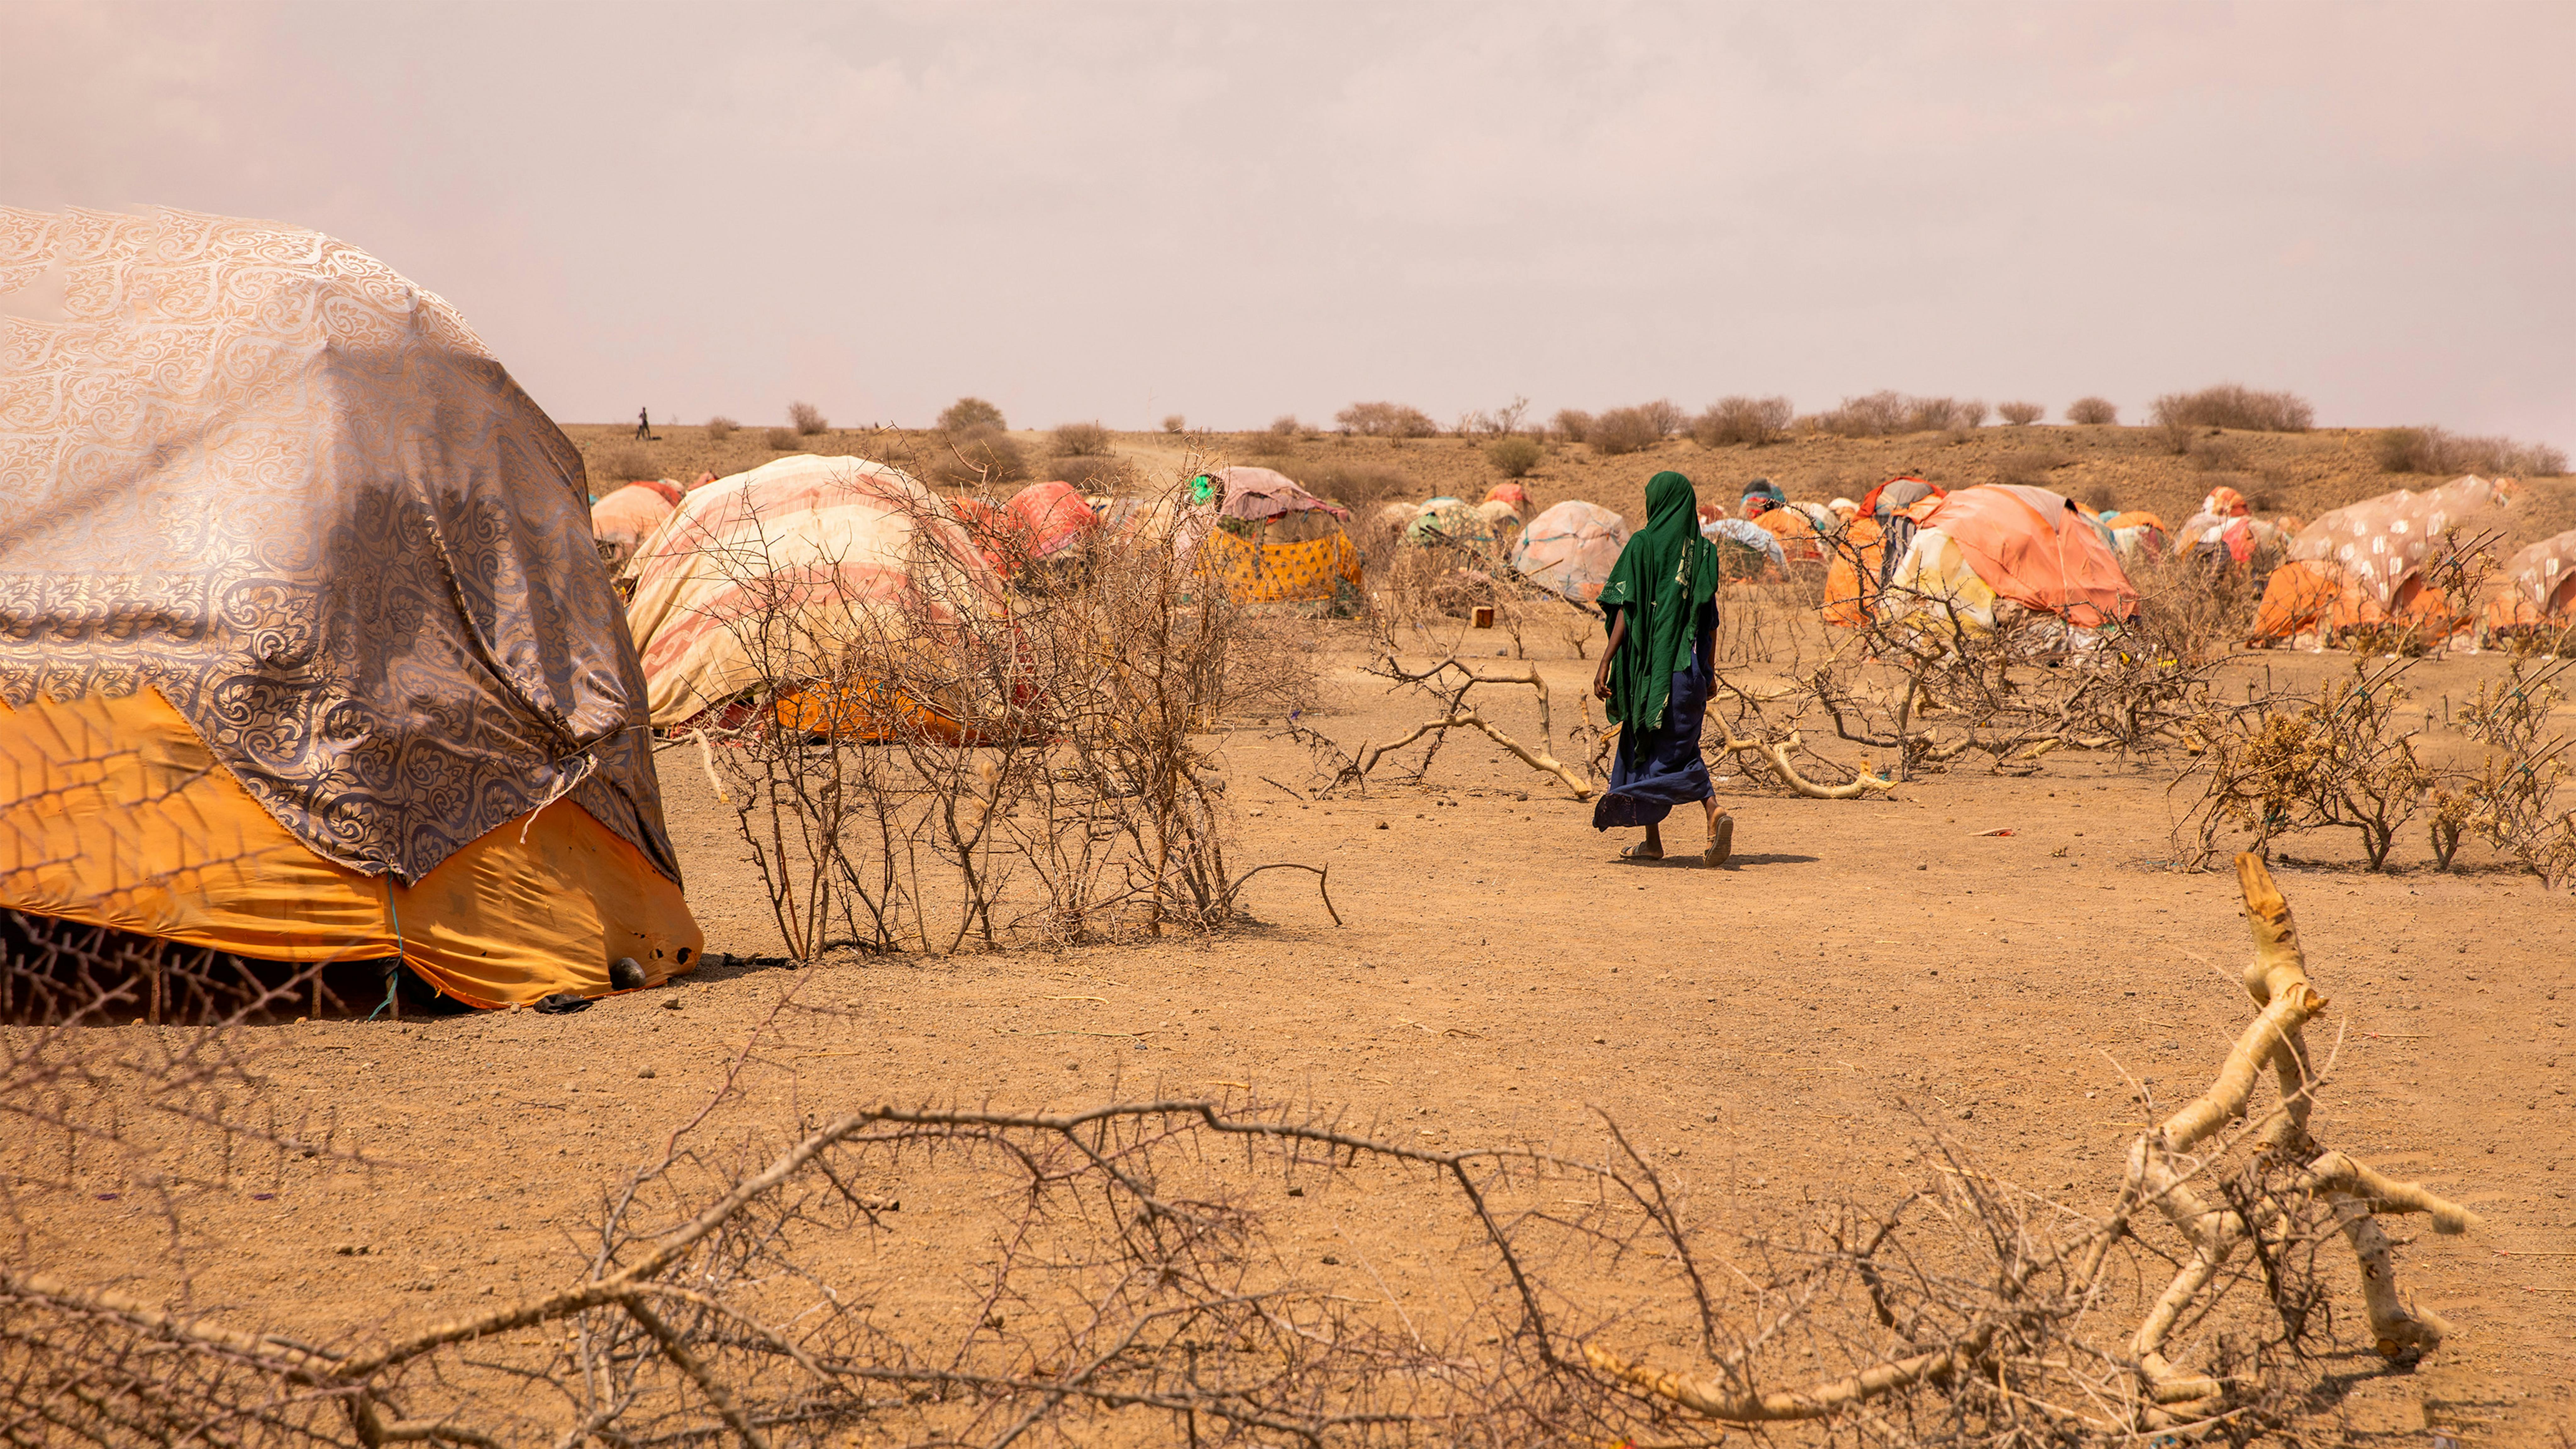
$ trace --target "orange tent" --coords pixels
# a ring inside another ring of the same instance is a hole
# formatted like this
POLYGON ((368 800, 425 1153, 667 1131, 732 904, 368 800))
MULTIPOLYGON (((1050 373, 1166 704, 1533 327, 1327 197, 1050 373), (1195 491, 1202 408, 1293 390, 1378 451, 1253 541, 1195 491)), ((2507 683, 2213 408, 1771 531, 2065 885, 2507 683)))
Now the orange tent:
POLYGON ((608 574, 598 566, 581 457, 446 303, 356 248, 304 229, 167 210, 141 215, 0 211, 0 295, 53 275, 69 279, 59 299, 6 297, 15 352, 0 413, 0 492, 13 502, 0 568, 14 623, 0 649, 0 910, 93 924, 263 961, 399 960, 445 995, 479 1007, 607 992, 615 959, 634 956, 653 983, 691 967, 703 940, 682 899, 645 727, 645 682, 608 574))
POLYGON ((2329 635, 2357 625, 2394 621, 2428 638, 2446 637, 2468 623, 2471 601, 2451 601, 2422 571, 2444 545, 2446 534, 2472 515, 2504 504, 2519 490, 2513 480, 2488 480, 2471 475, 2422 493, 2402 490, 2331 511, 2295 534, 2288 547, 2289 560, 2271 575, 2254 627, 2258 638, 2280 640, 2312 629, 2329 635))
POLYGON ((1906 476, 1888 480, 1864 495, 1855 516, 1832 546, 1822 611, 1826 623, 1856 628, 1867 619, 1891 565, 1885 553, 1891 532, 1898 534, 1900 546, 1916 525, 1910 511, 1919 504, 1946 496, 1947 491, 1922 479, 1906 476))
POLYGON ((1907 509, 1919 529, 1890 576, 1878 609, 1908 612, 1934 600, 1991 628, 1990 602, 1998 599, 2061 618, 2078 627, 2096 628, 2132 617, 2139 599, 2099 528, 2062 495, 2028 485, 1993 484, 1963 489, 1907 509))

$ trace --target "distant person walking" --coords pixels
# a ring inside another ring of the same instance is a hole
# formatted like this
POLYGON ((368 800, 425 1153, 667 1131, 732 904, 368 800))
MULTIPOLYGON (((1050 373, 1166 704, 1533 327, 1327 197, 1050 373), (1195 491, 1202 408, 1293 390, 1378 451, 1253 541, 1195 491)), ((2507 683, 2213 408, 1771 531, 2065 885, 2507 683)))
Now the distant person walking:
POLYGON ((638 440, 650 440, 649 423, 649 407, 639 407, 638 423, 636 436, 638 440))
POLYGON ((1699 744, 1713 670, 1713 635, 1718 622, 1719 554, 1697 527, 1697 494, 1687 477, 1668 471, 1656 474, 1646 486, 1647 524, 1627 541, 1598 599, 1608 618, 1609 641, 1593 687, 1619 731, 1610 787, 1595 805, 1596 830, 1643 825, 1646 840, 1621 851, 1621 859, 1643 861, 1664 858, 1660 824, 1677 803, 1703 803, 1709 842, 1701 857, 1705 865, 1722 865, 1731 853, 1733 820, 1718 804, 1699 744))

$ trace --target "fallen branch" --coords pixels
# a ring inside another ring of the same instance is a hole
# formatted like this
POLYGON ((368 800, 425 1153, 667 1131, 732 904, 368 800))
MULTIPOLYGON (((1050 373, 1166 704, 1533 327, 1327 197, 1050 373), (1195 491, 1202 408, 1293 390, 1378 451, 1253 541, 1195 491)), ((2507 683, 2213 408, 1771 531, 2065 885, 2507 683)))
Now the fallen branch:
POLYGON ((1800 734, 1793 730, 1780 742, 1726 738, 1723 748, 1730 752, 1753 755, 1771 767, 1792 790, 1801 795, 1819 799, 1857 799, 1872 790, 1885 791, 1893 789, 1893 782, 1860 771, 1851 781, 1838 785, 1824 785, 1808 779, 1799 773, 1790 761, 1790 752, 1804 746, 1800 734))
POLYGON ((1320 896, 1336 927, 1344 924, 1330 900, 1328 888, 1328 867, 1318 867, 1296 862, 1272 862, 1247 870, 1228 887, 1227 897, 1230 902, 1251 878, 1265 871, 1273 869, 1295 869, 1309 871, 1317 875, 1320 896))

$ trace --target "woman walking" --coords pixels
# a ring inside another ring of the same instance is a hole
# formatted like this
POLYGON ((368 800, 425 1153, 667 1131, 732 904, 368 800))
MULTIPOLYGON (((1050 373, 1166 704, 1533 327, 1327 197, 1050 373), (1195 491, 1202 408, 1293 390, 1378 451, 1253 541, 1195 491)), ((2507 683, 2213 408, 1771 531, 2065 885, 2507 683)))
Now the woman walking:
POLYGON ((1610 635, 1593 687, 1619 731, 1610 788, 1595 805, 1595 829, 1644 826, 1645 841, 1621 851, 1622 860, 1654 860, 1664 857, 1659 825, 1677 803, 1701 802, 1707 816, 1708 844, 1701 857, 1705 865, 1721 865, 1731 853, 1733 821, 1719 806, 1699 746, 1712 672, 1719 560, 1715 549, 1698 531, 1696 490, 1686 477, 1666 470, 1650 479, 1646 492, 1648 520, 1626 543, 1599 597, 1610 635))

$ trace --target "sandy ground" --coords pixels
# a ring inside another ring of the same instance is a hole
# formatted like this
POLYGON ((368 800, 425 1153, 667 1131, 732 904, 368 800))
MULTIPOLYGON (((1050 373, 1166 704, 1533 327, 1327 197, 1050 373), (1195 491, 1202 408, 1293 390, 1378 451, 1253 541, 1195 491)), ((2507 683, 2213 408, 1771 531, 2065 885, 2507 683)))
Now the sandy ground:
MULTIPOLYGON (((1925 1173, 1917 1149, 1937 1128, 2005 1175, 2083 1203, 2108 1204, 2138 1115, 2131 1079, 2167 1103, 2197 1093, 2250 1011, 2233 977, 2247 946, 2231 876, 2172 871, 2166 769, 2063 755, 2030 780, 1957 772, 1901 787, 1894 801, 1818 802, 1723 787, 1741 826, 1729 869, 1619 864, 1583 805, 1485 747, 1451 746, 1424 785, 1317 803, 1261 781, 1305 782, 1302 753, 1248 728, 1225 746, 1244 859, 1329 864, 1337 929, 1305 877, 1272 872, 1250 893, 1260 923, 1224 939, 828 964, 805 979, 785 967, 754 876, 690 754, 663 755, 669 815, 711 948, 752 958, 577 1013, 258 1028, 281 1111, 331 1123, 385 1166, 288 1161, 265 1198, 216 1197, 191 1208, 200 1301, 275 1303, 316 1338, 356 1329, 388 1303, 407 1321, 569 1278, 602 1189, 708 1100, 726 1064, 791 985, 807 1008, 742 1102, 707 1130, 745 1132, 833 1104, 964 1099, 1037 1107, 1148 1093, 1266 1095, 1334 1105, 1381 1133, 1448 1145, 1528 1136, 1597 1153, 1606 1111, 1727 1219, 1756 1222, 1843 1194, 1883 1203, 1925 1173)), ((2354 1432, 2415 1435, 2433 1412, 2477 1426, 2474 1443, 2563 1444, 2576 1425, 2576 960, 2576 903, 2493 867, 2435 874, 2412 843, 2392 874, 2363 873, 2342 841, 2297 840, 2281 873, 2332 1011, 2311 1038, 2342 1043, 2316 1127, 2322 1141, 2457 1197, 2487 1219, 2461 1240, 2400 1226, 2402 1284, 2459 1333, 2411 1375, 2347 1351, 2333 1416, 2354 1432)), ((147 1203, 87 1196, 32 1205, 69 1273, 163 1280, 161 1225, 147 1203)), ((1297 1252, 1349 1244, 1429 1274, 1402 1195, 1278 1204, 1297 1252)), ((1422 713, 1356 672, 1357 655, 1321 656, 1329 732, 1346 741, 1395 733, 1422 713)), ((2464 690, 2493 660, 2435 659, 2418 688, 2464 690)), ((2360 1314, 2346 1259, 2332 1281, 2347 1350, 2360 1314)), ((1585 663, 1545 664, 1563 699, 1589 679, 1585 663)), ((2280 656, 2278 670, 2339 668, 2336 657, 2280 656)))

